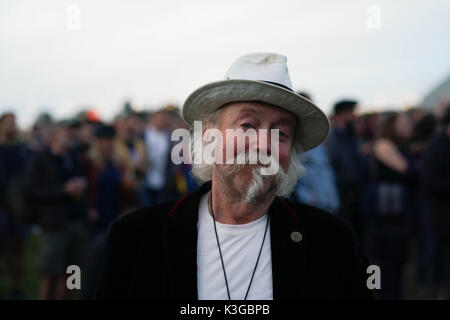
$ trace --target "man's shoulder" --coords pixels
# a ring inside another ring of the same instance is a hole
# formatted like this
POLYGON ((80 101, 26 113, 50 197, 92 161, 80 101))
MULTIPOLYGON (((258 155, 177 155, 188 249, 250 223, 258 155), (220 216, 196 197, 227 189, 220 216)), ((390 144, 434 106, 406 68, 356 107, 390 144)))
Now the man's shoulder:
POLYGON ((150 231, 150 229, 154 228, 158 228, 169 217, 168 214, 173 207, 177 201, 171 201, 159 204, 148 206, 143 207, 132 211, 122 216, 116 220, 113 224, 116 228, 120 228, 121 230, 133 232, 144 230, 150 231))

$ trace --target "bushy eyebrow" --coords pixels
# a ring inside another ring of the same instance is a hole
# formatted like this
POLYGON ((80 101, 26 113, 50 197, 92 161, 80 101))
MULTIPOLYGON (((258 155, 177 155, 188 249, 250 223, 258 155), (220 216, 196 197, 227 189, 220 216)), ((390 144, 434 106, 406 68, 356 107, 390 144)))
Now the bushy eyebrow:
MULTIPOLYGON (((292 121, 290 118, 282 116, 280 120, 276 121, 274 125, 289 125, 294 129, 296 121, 292 121)), ((249 113, 259 114, 257 110, 249 106, 245 106, 247 107, 243 107, 241 110, 242 113, 248 112, 249 113)), ((238 119, 239 118, 243 117, 246 115, 239 115, 238 119)))
POLYGON ((295 125, 295 121, 294 123, 291 119, 285 117, 281 118, 278 122, 277 120, 275 124, 279 125, 283 125, 285 124, 293 126, 295 125))

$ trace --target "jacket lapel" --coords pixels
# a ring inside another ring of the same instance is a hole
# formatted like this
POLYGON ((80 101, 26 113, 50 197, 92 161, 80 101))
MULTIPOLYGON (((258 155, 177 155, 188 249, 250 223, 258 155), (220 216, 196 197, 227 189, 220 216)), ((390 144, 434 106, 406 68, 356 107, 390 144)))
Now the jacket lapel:
POLYGON ((169 214, 167 228, 164 233, 165 239, 165 246, 164 250, 165 258, 165 266, 167 270, 165 279, 167 291, 163 294, 164 298, 197 300, 197 233, 198 211, 201 196, 211 188, 211 184, 207 183, 190 195, 176 203, 169 214))
POLYGON ((273 296, 274 300, 285 299, 300 299, 305 297, 306 248, 308 237, 305 231, 299 225, 301 224, 300 219, 286 201, 276 198, 270 207, 271 211, 271 241, 273 281, 273 296), (299 242, 299 234, 301 238, 299 242))

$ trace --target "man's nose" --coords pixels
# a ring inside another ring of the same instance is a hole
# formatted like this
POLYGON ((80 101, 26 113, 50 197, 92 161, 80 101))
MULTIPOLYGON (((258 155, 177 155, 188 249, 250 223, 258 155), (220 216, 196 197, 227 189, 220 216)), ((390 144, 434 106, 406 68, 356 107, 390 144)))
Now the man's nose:
POLYGON ((258 131, 257 142, 256 151, 259 152, 266 152, 267 156, 271 154, 271 135, 269 130, 265 129, 261 129, 259 130, 258 131))

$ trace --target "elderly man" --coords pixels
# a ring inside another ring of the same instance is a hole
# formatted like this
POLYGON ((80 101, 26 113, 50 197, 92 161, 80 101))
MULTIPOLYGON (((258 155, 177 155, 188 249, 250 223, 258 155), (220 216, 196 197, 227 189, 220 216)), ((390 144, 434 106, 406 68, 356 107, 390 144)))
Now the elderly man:
MULTIPOLYGON (((293 91, 286 65, 286 57, 270 53, 257 53, 244 56, 235 61, 227 73, 224 80, 208 84, 198 89, 189 96, 183 107, 183 117, 190 126, 197 120, 202 121, 204 134, 208 128, 214 128, 221 132, 223 153, 231 146, 235 160, 244 158, 245 163, 222 161, 193 163, 193 174, 202 185, 199 190, 177 201, 144 208, 128 215, 114 223, 110 229, 106 266, 98 298, 209 299, 290 299, 313 298, 326 299, 371 298, 372 294, 366 284, 368 263, 357 242, 355 235, 345 223, 325 211, 309 206, 287 201, 302 171, 296 153, 316 147, 327 137, 330 122, 320 109, 293 91), (259 135, 256 141, 245 143, 243 151, 237 147, 235 138, 227 139, 226 130, 259 131, 265 129, 277 135, 259 135), (262 174, 263 162, 250 162, 251 150, 262 151, 279 164, 279 170, 270 174, 262 174), (279 143, 271 143, 274 137, 279 143)), ((204 136, 200 142, 194 136, 193 157, 198 150, 196 143, 206 144, 204 136)))

